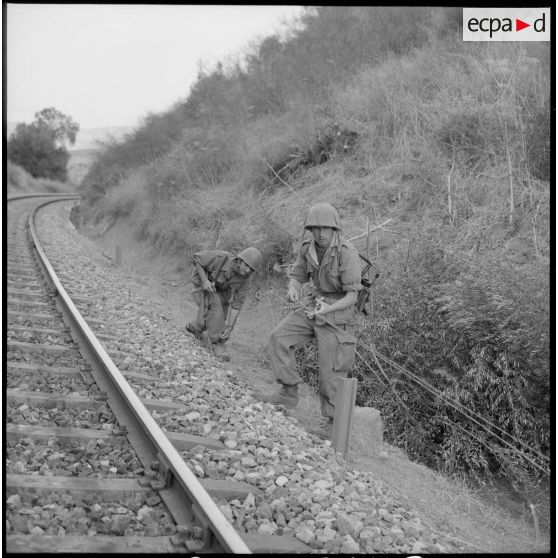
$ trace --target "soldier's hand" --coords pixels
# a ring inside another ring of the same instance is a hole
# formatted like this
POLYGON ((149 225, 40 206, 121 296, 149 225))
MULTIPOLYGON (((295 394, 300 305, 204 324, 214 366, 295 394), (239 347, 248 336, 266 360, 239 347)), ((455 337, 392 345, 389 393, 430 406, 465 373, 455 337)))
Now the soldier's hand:
POLYGON ((331 305, 326 303, 323 298, 324 297, 320 297, 316 299, 316 304, 314 312, 314 317, 317 316, 321 316, 330 312, 331 312, 331 305))
POLYGON ((290 285, 288 289, 287 298, 288 301, 293 302, 297 302, 299 299, 299 293, 297 289, 294 285, 290 285))
POLYGON ((314 319, 330 312, 331 312, 331 306, 324 301, 322 297, 316 299, 315 308, 306 312, 307 317, 310 319, 314 319))
POLYGON ((207 292, 215 292, 215 287, 214 283, 208 280, 206 280, 203 284, 203 290, 207 292))
POLYGON ((219 334, 220 339, 224 341, 228 340, 230 336, 232 331, 232 327, 228 325, 227 325, 223 331, 219 334))

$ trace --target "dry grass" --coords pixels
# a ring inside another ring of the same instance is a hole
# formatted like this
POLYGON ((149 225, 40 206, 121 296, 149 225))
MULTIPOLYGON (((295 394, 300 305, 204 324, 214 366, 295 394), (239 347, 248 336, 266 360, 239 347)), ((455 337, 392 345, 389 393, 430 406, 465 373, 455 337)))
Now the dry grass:
POLYGON ((23 168, 8 161, 7 164, 7 188, 8 192, 30 193, 35 192, 41 192, 54 193, 59 192, 66 193, 70 193, 74 191, 73 185, 67 184, 52 180, 41 178, 35 178, 28 173, 23 168))
POLYGON ((463 483, 456 480, 449 480, 422 465, 409 461, 402 451, 387 444, 383 444, 388 454, 386 459, 378 458, 365 441, 355 441, 349 461, 359 468, 371 471, 377 479, 382 481, 398 492, 409 505, 418 511, 426 524, 432 529, 461 542, 464 552, 509 553, 549 552, 549 535, 543 533, 539 542, 534 527, 528 518, 518 519, 508 511, 498 506, 487 504, 479 492, 474 492, 463 483))

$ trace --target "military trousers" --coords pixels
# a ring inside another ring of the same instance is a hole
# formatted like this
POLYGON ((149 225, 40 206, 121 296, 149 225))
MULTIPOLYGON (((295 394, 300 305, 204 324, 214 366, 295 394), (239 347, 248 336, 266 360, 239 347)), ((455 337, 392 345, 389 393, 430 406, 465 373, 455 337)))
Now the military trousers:
POLYGON ((215 343, 219 341, 219 334, 223 331, 226 326, 226 319, 229 307, 230 293, 230 289, 222 291, 206 292, 201 290, 193 291, 192 296, 198 307, 198 312, 196 317, 195 326, 200 332, 207 331, 210 342, 215 343))
MULTIPOLYGON (((333 418, 335 411, 335 405, 339 378, 346 378, 354 363, 355 349, 355 323, 338 324, 334 327, 323 322, 309 319, 302 310, 290 312, 272 331, 269 343, 269 350, 275 379, 283 384, 292 385, 302 381, 296 369, 295 351, 297 347, 314 338, 316 339, 318 351, 319 383, 319 392, 322 416, 333 418)), ((328 320, 332 321, 327 315, 328 320)))

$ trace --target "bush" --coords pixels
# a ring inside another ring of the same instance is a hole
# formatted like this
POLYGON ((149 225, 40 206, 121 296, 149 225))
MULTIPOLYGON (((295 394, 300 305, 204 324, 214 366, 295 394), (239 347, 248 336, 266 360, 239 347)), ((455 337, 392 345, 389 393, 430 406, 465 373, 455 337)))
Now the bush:
POLYGON ((79 126, 70 117, 52 108, 47 108, 35 114, 35 121, 31 124, 19 123, 8 141, 8 158, 14 163, 21 166, 35 178, 45 178, 65 182, 67 177, 67 165, 70 156, 65 146, 66 141, 73 145, 79 126))
MULTIPOLYGON (((550 405, 549 374, 550 340, 548 330, 549 284, 544 274, 486 258, 467 259, 451 254, 439 244, 423 238, 409 251, 399 249, 387 263, 373 293, 374 317, 362 318, 357 333, 359 354, 352 373, 358 380, 357 405, 377 407, 384 418, 387 440, 404 449, 413 458, 451 474, 468 473, 473 479, 486 480, 500 474, 519 486, 533 488, 544 475, 521 455, 525 448, 512 439, 520 440, 544 455, 550 456, 550 405), (447 402, 421 387, 398 367, 412 373, 435 388, 442 396, 501 429, 490 427, 491 434, 447 402), (511 442, 514 452, 493 434, 511 442)), ((312 386, 317 384, 317 352, 314 342, 297 350, 298 362, 303 379, 312 386)))
POLYGON ((65 181, 67 177, 67 165, 70 155, 64 147, 56 147, 53 136, 48 130, 40 128, 34 125, 19 124, 8 142, 8 157, 10 161, 22 167, 35 178, 45 177, 55 180, 65 181))
POLYGON ((450 114, 435 133, 436 143, 447 158, 450 167, 453 161, 462 168, 473 172, 488 167, 495 159, 496 155, 495 148, 501 140, 502 134, 498 120, 492 116, 492 111, 486 110, 470 111, 450 114))
POLYGON ((551 120, 549 100, 546 100, 544 106, 535 111, 528 124, 525 142, 527 146, 527 158, 530 172, 538 179, 546 181, 550 180, 550 165, 551 159, 550 152, 550 124, 551 120))

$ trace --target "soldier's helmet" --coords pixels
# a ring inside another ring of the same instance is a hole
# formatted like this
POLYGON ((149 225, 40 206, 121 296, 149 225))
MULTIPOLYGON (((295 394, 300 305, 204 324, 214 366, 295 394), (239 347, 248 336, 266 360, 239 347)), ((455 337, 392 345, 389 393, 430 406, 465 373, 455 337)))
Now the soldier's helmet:
POLYGON ((330 227, 340 231, 340 219, 337 210, 331 205, 327 203, 319 203, 312 206, 309 210, 303 227, 308 230, 314 227, 330 227))
POLYGON ((261 265, 263 258, 261 252, 257 248, 253 247, 248 247, 239 253, 237 257, 239 258, 255 271, 257 271, 261 265))

